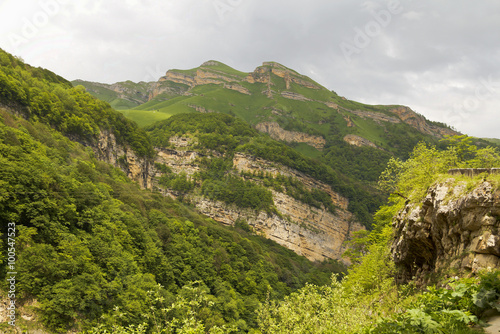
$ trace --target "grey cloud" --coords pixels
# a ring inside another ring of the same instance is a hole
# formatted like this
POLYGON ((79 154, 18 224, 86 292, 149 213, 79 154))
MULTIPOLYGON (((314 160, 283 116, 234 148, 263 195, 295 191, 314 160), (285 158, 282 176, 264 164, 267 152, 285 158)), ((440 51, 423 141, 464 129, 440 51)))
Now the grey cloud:
MULTIPOLYGON (((209 59, 216 59, 240 70, 251 71, 263 61, 272 60, 280 62, 316 80, 325 87, 349 98, 374 104, 393 103, 406 104, 433 120, 449 122, 460 130, 476 136, 500 137, 496 132, 500 122, 496 120, 498 94, 484 95, 478 102, 475 94, 483 79, 489 76, 496 82, 500 80, 500 3, 493 0, 474 2, 466 0, 399 0, 402 11, 391 15, 389 23, 383 26, 348 62, 340 43, 353 43, 358 31, 377 27, 373 12, 387 11, 390 1, 316 0, 307 2, 294 0, 185 0, 181 1, 123 0, 82 1, 68 5, 41 30, 39 39, 31 41, 19 49, 20 56, 37 66, 44 66, 70 79, 82 78, 88 80, 110 82, 125 80, 155 80, 169 68, 192 68, 209 59), (468 102, 477 104, 474 110, 461 111, 457 106, 468 102)), ((25 0, 22 4, 39 11, 38 0, 25 0)), ((0 47, 9 43, 5 36, 0 36, 0 47)), ((13 8, 14 0, 6 0, 10 4, 1 8, 13 8)))

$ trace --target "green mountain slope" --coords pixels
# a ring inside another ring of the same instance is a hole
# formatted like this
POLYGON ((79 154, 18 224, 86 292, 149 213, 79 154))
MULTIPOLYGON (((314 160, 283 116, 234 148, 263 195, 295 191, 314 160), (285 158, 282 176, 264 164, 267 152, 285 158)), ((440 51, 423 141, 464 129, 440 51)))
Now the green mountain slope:
MULTIPOLYGON (((183 323, 208 329, 226 325, 242 333, 256 327, 258 306, 266 300, 280 298, 310 282, 321 284, 328 282, 332 272, 342 271, 342 266, 333 261, 315 264, 285 248, 252 233, 247 225, 240 221, 235 227, 225 227, 195 212, 188 206, 150 191, 141 190, 120 170, 98 159, 92 150, 102 133, 111 132, 120 144, 133 148, 139 157, 149 159, 154 155, 148 134, 104 103, 47 70, 33 68, 0 49, 0 195, 1 248, 0 278, 5 282, 7 272, 16 270, 17 331, 39 329, 42 323, 48 332, 63 332, 69 329, 79 330, 99 325, 101 329, 116 332, 122 327, 143 325, 149 332, 177 324, 179 331, 183 323), (15 223, 15 244, 8 240, 6 227, 15 223), (16 264, 9 264, 5 256, 15 246, 16 264), (22 318, 23 314, 35 314, 35 318, 22 318), (196 310, 196 319, 190 317, 196 310)), ((2 322, 0 331, 7 333, 14 329, 2 322)))
MULTIPOLYGON (((416 144, 420 141, 436 144, 442 136, 458 134, 445 125, 429 121, 422 116, 403 106, 379 106, 367 105, 348 100, 325 88, 311 79, 275 62, 267 62, 250 73, 241 72, 217 61, 208 61, 197 68, 186 70, 169 70, 157 83, 150 83, 147 101, 131 109, 120 111, 127 117, 135 121, 141 126, 146 126, 178 114, 220 112, 242 119, 259 131, 269 134, 271 138, 279 140, 303 154, 316 160, 310 160, 306 164, 325 166, 341 181, 335 181, 333 187, 350 200, 350 208, 365 224, 371 222, 370 216, 386 197, 375 189, 378 177, 392 156, 406 158, 416 144)), ((107 85, 123 98, 134 99, 127 92, 143 91, 145 85, 140 82, 134 89, 131 82, 107 85)), ((73 82, 86 86, 90 93, 103 97, 94 93, 96 84, 90 85, 84 82, 73 82)))
MULTIPOLYGON (((277 63, 267 62, 250 73, 240 72, 216 61, 208 61, 199 67, 188 70, 170 70, 156 83, 150 84, 148 101, 129 110, 122 110, 123 114, 144 126, 179 113, 192 112, 218 112, 230 114, 245 120, 260 131, 267 132, 274 138, 284 141, 310 157, 318 158, 340 172, 363 182, 374 182, 384 167, 390 156, 407 157, 416 143, 422 140, 433 143, 444 136, 458 134, 444 124, 428 121, 422 116, 403 106, 380 106, 368 105, 348 100, 325 88, 311 79, 277 63)), ((115 91, 127 91, 122 84, 116 83, 115 91)), ((92 93, 96 89, 84 82, 80 82, 92 93)), ((138 92, 144 87, 141 82, 137 87, 138 92)))

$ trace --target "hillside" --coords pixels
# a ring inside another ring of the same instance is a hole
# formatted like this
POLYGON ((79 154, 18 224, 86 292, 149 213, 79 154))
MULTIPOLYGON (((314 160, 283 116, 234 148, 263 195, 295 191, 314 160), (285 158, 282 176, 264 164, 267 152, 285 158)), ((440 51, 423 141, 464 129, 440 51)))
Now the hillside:
MULTIPOLYGON (((259 233, 312 260, 341 259, 344 241, 348 239, 351 233, 362 228, 350 209, 349 200, 340 194, 352 190, 352 185, 344 183, 332 170, 261 134, 244 122, 231 116, 218 113, 204 114, 186 114, 173 116, 166 121, 158 122, 146 129, 158 153, 155 163, 156 174, 153 180, 153 187, 157 187, 170 196, 189 202, 201 212, 224 224, 231 225, 236 221, 243 220, 259 233)), ((367 205, 374 203, 368 194, 363 198, 355 203, 367 205)))
POLYGON ((188 204, 163 196, 159 192, 139 189, 147 187, 147 172, 156 154, 146 132, 101 101, 49 71, 32 67, 0 49, 0 223, 2 227, 0 277, 6 283, 7 273, 16 270, 16 330, 8 324, 8 284, 1 285, 0 332, 36 331, 43 333, 56 333, 95 328, 116 332, 126 327, 130 329, 140 326, 151 331, 159 326, 182 328, 183 323, 209 329, 227 326, 239 332, 246 332, 257 327, 257 309, 267 298, 274 300, 295 291, 306 283, 325 284, 330 280, 331 273, 343 271, 343 265, 334 261, 313 263, 274 242, 254 233, 245 221, 239 221, 233 226, 224 226, 197 212, 188 204), (15 261, 7 260, 6 255, 15 248, 15 261), (193 323, 190 314, 201 311, 193 323), (15 225, 15 235, 5 228, 15 225))
POLYGON ((80 81, 72 82, 85 86, 90 93, 118 106, 117 95, 122 106, 129 105, 134 107, 120 108, 122 113, 142 126, 146 126, 179 113, 202 112, 221 112, 241 118, 260 131, 268 134, 273 138, 284 142, 306 155, 321 160, 342 174, 365 183, 374 183, 391 156, 406 158, 416 144, 421 140, 436 144, 442 136, 459 134, 443 124, 429 121, 407 107, 394 105, 385 106, 364 104, 349 100, 327 89, 309 78, 275 62, 266 62, 249 73, 240 72, 217 61, 208 61, 197 68, 186 70, 170 70, 156 82, 134 84, 130 82, 105 85, 80 81))

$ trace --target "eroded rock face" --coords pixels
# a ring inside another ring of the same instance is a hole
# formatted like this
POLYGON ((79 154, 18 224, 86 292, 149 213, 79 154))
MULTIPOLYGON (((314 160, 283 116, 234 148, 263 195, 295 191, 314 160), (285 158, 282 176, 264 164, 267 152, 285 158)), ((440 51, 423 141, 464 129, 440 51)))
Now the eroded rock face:
POLYGON ((439 127, 426 121, 426 120, 422 115, 418 114, 412 110, 408 107, 400 106, 401 107, 394 108, 389 111, 397 115, 403 122, 408 124, 415 128, 419 131, 436 137, 441 138, 447 135, 453 136, 461 134, 453 130, 447 128, 439 127))
POLYGON ((323 148, 326 143, 325 139, 322 137, 294 131, 289 131, 282 129, 278 123, 274 122, 264 122, 257 124, 256 129, 261 132, 267 133, 274 139, 289 142, 300 142, 308 144, 313 147, 319 150, 323 149, 323 148))
POLYGON ((500 239, 499 235, 500 221, 500 192, 493 189, 491 184, 486 181, 481 183, 471 191, 467 191, 465 184, 456 184, 453 178, 444 183, 436 185, 430 188, 424 200, 418 205, 408 204, 397 216, 394 221, 395 238, 392 245, 392 252, 396 265, 401 269, 399 279, 403 283, 415 278, 418 284, 426 283, 429 274, 452 270, 460 272, 475 271, 485 268, 500 268, 500 239))
POLYGON ((202 197, 192 197, 191 201, 200 212, 226 225, 233 225, 236 220, 243 219, 259 233, 283 246, 288 248, 312 261, 322 261, 326 259, 337 259, 341 260, 344 249, 343 242, 350 237, 350 233, 364 228, 358 223, 352 222, 352 214, 346 210, 340 209, 334 214, 327 211, 311 207, 285 194, 273 191, 273 197, 276 207, 282 216, 262 212, 256 212, 250 209, 244 209, 218 201, 212 201, 202 197))
POLYGON ((137 156, 133 150, 126 146, 117 144, 115 136, 112 132, 106 131, 101 131, 97 144, 92 147, 97 159, 107 162, 123 170, 127 175, 131 179, 139 184, 141 188, 152 188, 152 179, 154 175, 154 172, 151 167, 151 163, 148 159, 137 156))
MULTIPOLYGON (((272 191, 274 204, 280 214, 258 212, 217 201, 210 200, 196 193, 185 196, 196 208, 200 212, 223 224, 232 225, 239 219, 247 221, 255 231, 304 256, 311 260, 337 259, 342 260, 343 244, 350 236, 352 232, 364 229, 347 209, 348 200, 333 191, 330 186, 298 171, 282 165, 241 153, 236 153, 233 158, 234 173, 244 172, 251 174, 262 172, 273 177, 280 175, 296 178, 308 189, 320 189, 328 193, 337 209, 335 213, 307 205, 281 192, 272 191)), ((196 139, 187 137, 170 137, 170 148, 157 148, 156 161, 149 161, 137 157, 131 149, 117 144, 113 133, 102 132, 97 147, 93 148, 97 158, 108 162, 124 170, 131 179, 139 183, 141 187, 151 189, 158 187, 163 194, 175 198, 180 194, 161 188, 156 181, 163 175, 154 167, 154 163, 165 164, 175 173, 185 173, 189 177, 200 171, 199 160, 206 156, 196 150, 196 139)), ((210 155, 221 157, 221 153, 211 152, 210 155)))
POLYGON ((359 147, 367 146, 370 147, 377 148, 377 146, 375 144, 368 140, 362 137, 356 135, 350 134, 348 135, 347 135, 342 139, 351 145, 359 147))

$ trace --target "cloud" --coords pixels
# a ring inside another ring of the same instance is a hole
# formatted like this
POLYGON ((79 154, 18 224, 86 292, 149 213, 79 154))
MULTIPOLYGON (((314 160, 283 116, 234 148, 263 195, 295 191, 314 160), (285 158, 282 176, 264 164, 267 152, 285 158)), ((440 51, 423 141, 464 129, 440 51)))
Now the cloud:
POLYGON ((318 0, 307 2, 292 0, 187 0, 179 1, 125 0, 83 0, 76 2, 65 0, 27 0, 23 1, 5 0, 0 6, 1 47, 22 57, 29 63, 48 68, 69 79, 81 79, 105 82, 155 80, 170 68, 193 68, 210 59, 216 59, 243 71, 251 71, 263 61, 277 61, 313 78, 326 87, 354 100, 377 104, 405 104, 433 120, 448 122, 459 130, 477 136, 499 137, 496 131, 500 123, 497 119, 498 92, 476 96, 482 89, 484 80, 500 82, 500 3, 492 0, 473 2, 463 0, 421 1, 405 0, 367 1, 339 0, 318 0), (356 50, 348 60, 341 46, 343 42, 355 46, 356 50), (25 39, 24 31, 31 23, 37 32, 25 39), (26 40, 15 46, 12 42, 12 33, 22 37, 26 40), (364 44, 359 34, 365 34, 370 40, 364 44))

